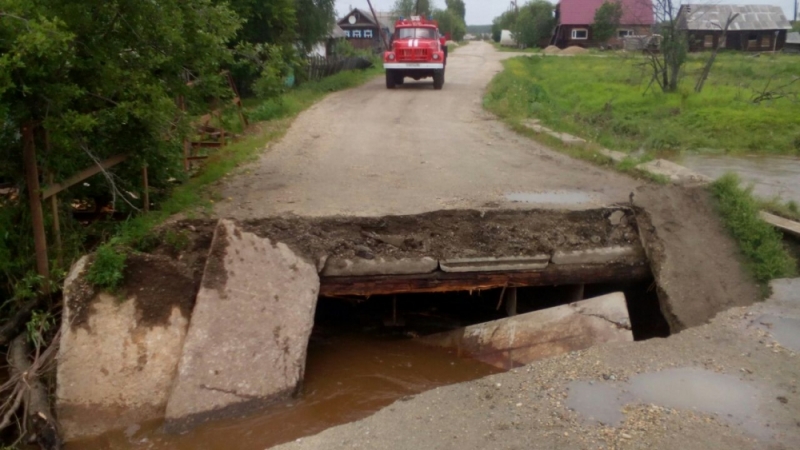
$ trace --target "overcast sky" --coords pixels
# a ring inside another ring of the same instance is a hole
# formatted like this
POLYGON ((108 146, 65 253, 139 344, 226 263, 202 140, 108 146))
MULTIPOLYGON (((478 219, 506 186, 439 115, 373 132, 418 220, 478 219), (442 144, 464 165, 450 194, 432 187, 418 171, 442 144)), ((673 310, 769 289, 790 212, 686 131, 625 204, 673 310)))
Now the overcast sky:
MULTIPOLYGON (((482 25, 491 23, 492 19, 508 9, 510 0, 465 0, 466 8, 466 22, 471 25, 482 25)), ((790 20, 794 10, 794 0, 747 0, 735 1, 702 0, 690 2, 692 3, 733 4, 769 4, 781 6, 790 20)), ((337 8, 340 18, 350 11, 350 6, 368 9, 367 0, 337 0, 337 8)), ((377 11, 390 11, 395 0, 372 0, 373 5, 377 11)), ((431 0, 434 7, 444 8, 444 0, 431 0)), ((527 0, 519 0, 520 6, 527 0)), ((554 0, 549 0, 553 3, 558 3, 554 0)), ((682 3, 690 3, 685 1, 682 3)))

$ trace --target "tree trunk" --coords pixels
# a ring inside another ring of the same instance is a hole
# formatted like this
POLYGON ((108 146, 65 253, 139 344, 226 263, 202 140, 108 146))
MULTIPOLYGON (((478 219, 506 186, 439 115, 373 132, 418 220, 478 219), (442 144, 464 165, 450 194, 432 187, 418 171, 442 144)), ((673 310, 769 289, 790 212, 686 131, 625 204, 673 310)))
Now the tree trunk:
POLYGON ((26 384, 24 398, 25 412, 28 423, 32 425, 31 438, 39 445, 42 450, 54 450, 61 449, 62 445, 54 417, 51 411, 46 388, 39 380, 35 371, 31 371, 31 363, 28 357, 29 349, 27 342, 27 336, 23 333, 16 337, 9 346, 9 361, 11 366, 12 376, 21 376, 21 382, 26 384))

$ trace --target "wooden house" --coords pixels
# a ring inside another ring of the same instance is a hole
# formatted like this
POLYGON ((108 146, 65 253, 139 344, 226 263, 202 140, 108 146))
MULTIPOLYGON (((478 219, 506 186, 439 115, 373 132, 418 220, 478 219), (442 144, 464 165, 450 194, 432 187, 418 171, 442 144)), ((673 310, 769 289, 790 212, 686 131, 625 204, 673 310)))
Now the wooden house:
POLYGON ((679 27, 687 32, 691 51, 711 50, 718 46, 723 49, 747 51, 778 51, 784 47, 791 25, 785 16, 781 7, 769 5, 732 5, 689 4, 681 6, 678 16, 679 27), (727 19, 738 14, 729 27, 724 40, 722 35, 727 19))
POLYGON ((383 13, 377 13, 378 17, 376 18, 369 12, 356 7, 336 23, 345 34, 345 39, 353 45, 355 49, 380 51, 382 47, 381 36, 382 32, 387 43, 390 42, 394 29, 394 21, 392 21, 389 14, 383 13))
POLYGON ((622 6, 623 14, 617 33, 606 43, 598 42, 593 38, 592 27, 596 10, 607 0, 561 0, 556 6, 555 11, 557 24, 549 44, 564 48, 571 46, 592 47, 605 44, 615 48, 621 48, 623 38, 630 36, 643 36, 650 35, 654 21, 654 17, 652 0, 619 0, 622 6))

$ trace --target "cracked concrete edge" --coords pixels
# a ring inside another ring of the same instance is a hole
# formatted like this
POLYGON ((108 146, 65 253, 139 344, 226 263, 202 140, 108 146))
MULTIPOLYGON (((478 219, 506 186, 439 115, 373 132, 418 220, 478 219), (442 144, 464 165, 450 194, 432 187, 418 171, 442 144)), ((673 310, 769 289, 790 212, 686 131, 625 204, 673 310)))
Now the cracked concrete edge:
POLYGON ((439 266, 439 260, 429 257, 395 259, 391 258, 378 257, 374 259, 352 258, 327 258, 320 275, 324 277, 381 275, 402 275, 425 274, 435 271, 439 266))
POLYGON ((668 177, 671 181, 677 184, 688 185, 701 185, 708 184, 712 182, 711 178, 691 170, 683 166, 668 160, 659 159, 636 165, 637 169, 656 175, 664 176, 668 177))
POLYGON ((546 269, 552 256, 548 254, 539 254, 539 255, 516 257, 494 257, 462 258, 448 259, 439 261, 439 266, 442 271, 451 273, 462 272, 510 271, 529 271, 546 269))
POLYGON ((624 258, 646 258, 644 250, 639 246, 615 246, 611 247, 606 247, 572 251, 556 251, 550 261, 554 264, 604 264, 611 263, 624 258))

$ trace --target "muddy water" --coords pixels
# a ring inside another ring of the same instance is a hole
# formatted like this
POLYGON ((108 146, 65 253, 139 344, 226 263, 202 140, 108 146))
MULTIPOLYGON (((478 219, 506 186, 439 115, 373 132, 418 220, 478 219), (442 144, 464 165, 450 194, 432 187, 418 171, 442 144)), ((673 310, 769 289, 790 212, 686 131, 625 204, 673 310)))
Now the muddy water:
POLYGON ((778 196, 786 201, 793 200, 800 203, 800 157, 778 156, 767 157, 745 156, 738 157, 722 155, 687 155, 682 159, 681 163, 693 170, 716 179, 727 172, 736 172, 745 182, 754 184, 754 193, 760 197, 768 199, 778 196))
POLYGON ((246 418, 209 423, 183 435, 166 435, 160 429, 161 423, 151 423, 108 434, 93 440, 72 443, 65 448, 70 450, 83 449, 154 449, 261 450, 285 442, 317 433, 327 428, 363 418, 401 398, 444 385, 471 380, 498 372, 495 368, 473 360, 463 359, 443 350, 426 347, 407 339, 366 337, 362 334, 331 332, 315 329, 309 348, 304 391, 300 398, 273 406, 262 412, 246 418))

